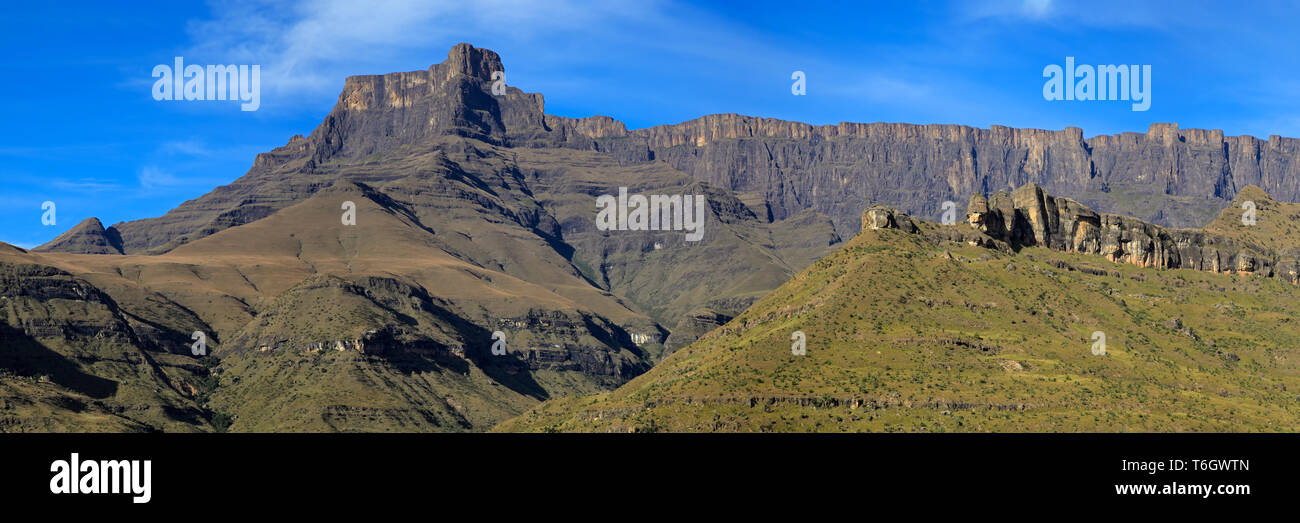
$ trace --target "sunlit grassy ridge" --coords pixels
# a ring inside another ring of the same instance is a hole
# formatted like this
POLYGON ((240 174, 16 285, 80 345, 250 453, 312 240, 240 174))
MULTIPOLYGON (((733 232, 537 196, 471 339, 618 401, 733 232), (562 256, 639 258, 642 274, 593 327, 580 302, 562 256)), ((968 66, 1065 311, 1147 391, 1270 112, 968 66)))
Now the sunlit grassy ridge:
POLYGON ((1012 254, 951 243, 933 245, 921 235, 884 230, 863 232, 842 249, 817 262, 732 321, 617 390, 597 396, 557 399, 499 426, 495 430, 632 431, 1293 431, 1300 429, 1300 329, 1300 287, 1272 278, 1178 270, 1162 271, 1114 264, 1102 258, 1033 248, 1012 254), (807 355, 791 355, 791 334, 799 330, 807 335, 807 355), (1093 331, 1106 333, 1106 355, 1093 355, 1093 331))
POLYGON ((1255 186, 1247 186, 1240 191, 1230 206, 1222 210, 1214 221, 1204 227, 1207 232, 1224 235, 1252 244, 1260 246, 1283 255, 1294 256, 1300 253, 1300 204, 1276 201, 1270 197, 1261 189, 1255 186), (1250 224, 1243 223, 1243 216, 1247 211, 1246 202, 1254 205, 1255 220, 1250 224))

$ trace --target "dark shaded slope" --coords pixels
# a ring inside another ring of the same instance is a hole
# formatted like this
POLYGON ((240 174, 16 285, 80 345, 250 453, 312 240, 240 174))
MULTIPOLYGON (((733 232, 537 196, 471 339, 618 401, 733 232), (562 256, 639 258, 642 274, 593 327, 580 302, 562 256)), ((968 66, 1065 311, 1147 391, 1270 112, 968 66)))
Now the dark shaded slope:
POLYGON ((20 431, 68 430, 159 430, 178 431, 211 430, 210 415, 196 400, 208 371, 187 354, 190 345, 169 342, 189 335, 178 331, 186 320, 148 325, 124 310, 106 294, 88 282, 22 254, 0 254, 0 380, 6 383, 0 395, 10 395, 0 413, 0 429, 20 431))

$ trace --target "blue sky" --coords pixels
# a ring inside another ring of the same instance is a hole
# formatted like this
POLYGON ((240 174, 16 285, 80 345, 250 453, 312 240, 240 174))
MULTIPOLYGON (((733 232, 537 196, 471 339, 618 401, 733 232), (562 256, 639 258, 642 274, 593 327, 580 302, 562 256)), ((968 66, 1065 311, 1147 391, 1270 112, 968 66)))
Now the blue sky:
POLYGON ((730 112, 824 124, 846 121, 1002 125, 1054 129, 1077 125, 1087 136, 1145 130, 1151 122, 1179 122, 1182 127, 1219 128, 1230 134, 1300 136, 1300 76, 1294 42, 1299 9, 1282 3, 1013 0, 994 2, 872 2, 764 1, 704 3, 654 2, 323 0, 287 3, 238 1, 127 3, 87 2, 10 6, 0 23, 0 113, 8 120, 0 131, 0 240, 27 248, 45 242, 91 215, 108 224, 160 215, 246 173, 255 156, 313 129, 334 104, 345 76, 423 69, 444 59, 448 47, 463 40, 501 53, 510 85, 546 95, 548 113, 576 117, 603 113, 636 128, 687 120, 704 114, 730 112), (1044 66, 1063 63, 1068 55, 1081 64, 1151 64, 1153 104, 1147 112, 1134 112, 1126 102, 1048 102, 1042 97, 1044 66), (253 113, 240 111, 237 101, 169 102, 151 98, 153 66, 170 62, 179 55, 189 64, 261 64, 261 108, 253 113), (807 96, 792 96, 790 75, 798 69, 807 74, 807 96), (42 226, 42 202, 57 203, 57 225, 42 226))

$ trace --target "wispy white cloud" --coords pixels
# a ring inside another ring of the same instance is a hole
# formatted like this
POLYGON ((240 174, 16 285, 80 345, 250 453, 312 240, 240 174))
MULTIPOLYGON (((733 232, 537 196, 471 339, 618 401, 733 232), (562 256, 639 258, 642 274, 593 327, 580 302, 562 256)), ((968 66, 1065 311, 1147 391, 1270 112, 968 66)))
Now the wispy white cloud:
POLYGON ((163 170, 159 167, 150 165, 142 168, 139 173, 138 179, 141 186, 146 189, 151 189, 165 187, 172 187, 184 184, 184 182, 172 174, 163 170))
POLYGON ((1054 14, 1053 0, 1021 0, 1017 1, 997 0, 983 1, 961 2, 954 4, 955 14, 959 20, 976 21, 986 19, 1036 20, 1043 20, 1054 14))
POLYGON ((878 103, 915 102, 932 98, 935 94, 930 86, 923 83, 897 77, 878 75, 870 75, 849 81, 835 81, 829 82, 820 87, 827 95, 856 99, 878 103))
POLYGON ((197 139, 189 139, 191 140, 172 141, 164 142, 159 148, 159 152, 165 154, 176 154, 190 156, 211 156, 214 152, 209 149, 204 141, 197 139))
MULTIPOLYGON (((685 99, 679 94, 642 89, 624 94, 652 103, 658 97, 690 112, 716 107, 733 98, 727 91, 761 91, 755 82, 771 81, 771 92, 781 92, 790 71, 771 71, 773 64, 790 64, 794 68, 844 71, 793 42, 772 40, 770 33, 735 23, 695 7, 670 0, 621 3, 584 0, 529 1, 525 0, 444 1, 390 0, 359 2, 348 0, 308 0, 293 4, 238 0, 211 4, 212 18, 190 24, 193 60, 262 64, 264 108, 312 102, 317 111, 321 102, 336 96, 345 76, 417 69, 441 61, 449 45, 462 40, 502 52, 513 85, 551 95, 598 90, 587 96, 611 96, 617 87, 604 81, 657 73, 699 79, 698 84, 719 87, 685 99)), ((933 91, 916 79, 877 69, 856 93, 844 91, 845 96, 865 95, 869 101, 886 101, 933 91)), ((856 77, 866 74, 860 71, 847 71, 856 77)))
MULTIPOLYGON (((345 76, 356 74, 377 64, 389 64, 415 52, 423 52, 456 36, 473 35, 485 40, 506 38, 521 39, 599 25, 605 16, 633 16, 632 10, 602 3, 585 3, 568 0, 537 2, 523 0, 443 1, 403 0, 376 0, 361 2, 346 0, 308 0, 291 4, 254 0, 212 2, 213 19, 191 22, 189 29, 194 45, 189 53, 207 60, 262 65, 262 86, 273 93, 336 92, 345 76)), ((393 72, 383 68, 372 73, 393 72)))
POLYGON ((55 180, 51 182, 51 186, 57 189, 66 191, 89 192, 102 192, 119 190, 123 188, 121 184, 114 180, 107 180, 88 178, 82 178, 71 180, 55 180))
POLYGON ((1052 0, 1024 0, 1022 6, 1022 11, 1028 16, 1036 18, 1040 18, 1046 16, 1051 12, 1052 0))
POLYGON ((225 160, 236 159, 242 161, 266 150, 267 146, 263 144, 241 144, 237 143, 213 144, 204 139, 193 137, 188 139, 163 141, 151 154, 152 160, 147 160, 143 163, 153 164, 159 162, 168 162, 173 171, 184 171, 207 165, 213 160, 225 160))
POLYGON ((22 146, 0 147, 0 157, 45 158, 71 154, 98 154, 114 152, 122 144, 114 143, 98 143, 96 144, 73 144, 38 146, 22 146))

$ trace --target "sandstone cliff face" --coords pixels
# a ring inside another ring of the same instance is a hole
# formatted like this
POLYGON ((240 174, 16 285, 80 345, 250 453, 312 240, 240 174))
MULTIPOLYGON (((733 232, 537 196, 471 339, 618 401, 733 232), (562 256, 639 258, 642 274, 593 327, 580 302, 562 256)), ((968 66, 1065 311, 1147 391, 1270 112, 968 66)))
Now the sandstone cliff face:
POLYGON ((1300 199, 1300 140, 1273 136, 1266 142, 1250 136, 1225 137, 1220 130, 1179 129, 1177 124, 1153 124, 1147 133, 1128 133, 1084 139, 1082 129, 1072 127, 1059 131, 992 126, 987 130, 957 125, 920 125, 889 123, 843 123, 823 126, 722 113, 671 125, 621 132, 614 125, 569 127, 596 140, 596 148, 628 162, 662 160, 702 181, 734 191, 762 194, 777 220, 805 208, 831 215, 841 236, 850 237, 857 229, 861 201, 891 206, 929 219, 939 216, 943 201, 960 201, 964 195, 1010 189, 1032 181, 1097 209, 1133 213, 1153 223, 1179 227, 1202 226, 1243 187, 1255 184, 1287 202, 1300 199))
MULTIPOLYGON (((558 370, 577 371, 590 375, 630 379, 648 370, 650 362, 629 356, 625 350, 636 350, 630 334, 602 318, 559 311, 532 310, 523 316, 499 319, 496 327, 506 333, 509 340, 504 358, 494 358, 508 365, 519 363, 531 370, 558 370), (613 346, 624 350, 611 350, 613 346)), ((664 334, 655 327, 650 336, 651 341, 659 342, 664 334)), ((486 355, 489 349, 485 346, 483 350, 486 355)))
POLYGON ((666 351, 664 356, 694 342, 702 336, 730 321, 734 317, 706 308, 692 311, 683 317, 665 342, 666 351))
POLYGON ((337 155, 356 157, 393 149, 399 146, 417 143, 429 137, 450 134, 468 137, 495 144, 505 144, 507 131, 544 128, 543 101, 540 94, 530 94, 508 86, 503 96, 492 95, 493 74, 506 71, 498 54, 490 50, 474 48, 468 44, 458 44, 451 49, 446 60, 423 71, 419 71, 349 77, 333 110, 307 140, 313 163, 320 164, 337 155))
MULTIPOLYGON (((1050 196, 1039 184, 1029 183, 1009 193, 999 192, 989 197, 975 195, 970 198, 966 222, 950 227, 939 226, 926 232, 939 239, 961 241, 992 248, 1016 249, 1033 246, 1103 256, 1114 262, 1161 269, 1182 268, 1223 273, 1255 274, 1281 278, 1293 283, 1300 283, 1300 266, 1294 256, 1202 230, 1166 228, 1127 216, 1098 213, 1071 199, 1050 196)), ((864 229, 895 228, 914 232, 918 230, 905 213, 882 207, 873 207, 864 213, 864 229)))

